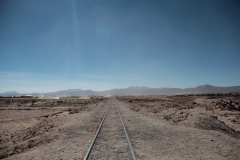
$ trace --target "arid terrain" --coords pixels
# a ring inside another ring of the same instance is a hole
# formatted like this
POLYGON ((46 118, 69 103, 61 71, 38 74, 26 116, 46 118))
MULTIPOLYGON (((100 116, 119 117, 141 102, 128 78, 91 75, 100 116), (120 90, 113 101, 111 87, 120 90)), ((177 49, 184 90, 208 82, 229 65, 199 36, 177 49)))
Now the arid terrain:
POLYGON ((103 117, 103 116, 109 106, 109 110, 104 121, 102 128, 90 154, 89 159, 131 159, 131 155, 129 149, 116 108, 118 105, 137 159, 200 159, 230 159, 228 160, 240 159, 240 97, 227 95, 217 96, 190 96, 180 95, 178 96, 124 96, 112 98, 96 97, 92 97, 88 99, 82 99, 78 97, 65 97, 58 99, 15 98, 0 98, 0 159, 64 159, 83 159, 103 117))

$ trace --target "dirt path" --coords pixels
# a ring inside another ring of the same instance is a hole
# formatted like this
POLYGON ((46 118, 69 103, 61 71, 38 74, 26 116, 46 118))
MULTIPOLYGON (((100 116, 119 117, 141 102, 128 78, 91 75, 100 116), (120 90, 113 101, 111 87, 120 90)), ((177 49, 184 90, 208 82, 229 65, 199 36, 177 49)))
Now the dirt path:
POLYGON ((117 160, 123 159, 121 160, 131 159, 131 154, 129 148, 123 129, 118 113, 117 108, 116 101, 111 100, 111 102, 110 107, 100 132, 90 154, 89 159, 90 160, 109 159, 117 160))
POLYGON ((228 159, 235 160, 240 159, 240 155, 239 151, 240 145, 240 140, 229 136, 221 132, 208 130, 203 130, 195 128, 183 126, 175 124, 169 122, 155 117, 154 114, 144 113, 146 114, 141 114, 135 111, 131 110, 129 105, 121 101, 118 101, 119 107, 123 117, 127 131, 134 149, 136 156, 137 160, 146 159, 150 160, 169 159, 209 159, 215 159, 224 160, 228 159))

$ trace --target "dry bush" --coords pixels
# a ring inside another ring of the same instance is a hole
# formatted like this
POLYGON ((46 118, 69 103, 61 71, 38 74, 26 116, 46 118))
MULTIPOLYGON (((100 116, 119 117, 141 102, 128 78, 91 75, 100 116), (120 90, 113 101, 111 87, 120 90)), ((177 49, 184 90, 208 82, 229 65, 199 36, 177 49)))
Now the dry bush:
POLYGON ((32 100, 32 104, 36 103, 38 101, 36 100, 32 100))
POLYGON ((6 104, 9 105, 13 102, 10 100, 6 100, 6 104))
POLYGON ((166 119, 168 122, 171 118, 171 116, 170 115, 163 115, 164 119, 166 119))
POLYGON ((68 113, 71 114, 79 113, 79 110, 75 109, 76 110, 72 110, 68 113))
POLYGON ((57 101, 57 103, 63 103, 63 101, 57 101))
POLYGON ((150 111, 153 113, 158 113, 162 111, 163 110, 159 107, 153 107, 155 108, 151 108, 150 111))
POLYGON ((176 118, 178 119, 174 119, 173 122, 176 123, 184 120, 180 118, 176 118))
POLYGON ((196 107, 192 105, 185 105, 187 106, 183 105, 185 106, 179 106, 176 108, 180 110, 187 109, 192 109, 196 107))
POLYGON ((131 110, 137 111, 136 112, 140 111, 140 107, 132 105, 130 107, 131 110))
POLYGON ((26 104, 30 102, 27 100, 23 100, 23 102, 21 103, 26 104))

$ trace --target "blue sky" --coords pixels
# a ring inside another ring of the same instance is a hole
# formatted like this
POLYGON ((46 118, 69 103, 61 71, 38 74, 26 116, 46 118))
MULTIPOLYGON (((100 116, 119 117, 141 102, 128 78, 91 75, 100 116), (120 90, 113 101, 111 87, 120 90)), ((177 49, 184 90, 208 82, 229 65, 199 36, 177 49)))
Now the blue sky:
POLYGON ((0 0, 0 92, 15 91, 28 93, 35 92, 45 92, 76 88, 98 90, 136 86, 161 87, 175 87, 184 88, 207 84, 219 86, 233 86, 240 85, 240 2, 232 0, 176 0, 166 1, 154 0, 150 1, 136 0, 91 0, 87 1, 81 0, 0 0))

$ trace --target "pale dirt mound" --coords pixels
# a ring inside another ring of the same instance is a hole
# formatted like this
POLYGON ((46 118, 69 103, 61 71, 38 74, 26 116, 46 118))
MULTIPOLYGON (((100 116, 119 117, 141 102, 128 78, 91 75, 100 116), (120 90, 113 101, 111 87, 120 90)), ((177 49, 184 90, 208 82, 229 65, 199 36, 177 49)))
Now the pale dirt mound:
POLYGON ((53 135, 53 134, 47 136, 45 135, 48 130, 54 127, 50 120, 46 119, 44 119, 37 124, 33 126, 23 130, 21 130, 11 134, 10 136, 7 136, 1 139, 0 143, 1 145, 0 150, 0 159, 19 153, 23 152, 37 146, 42 145, 48 143, 50 143, 52 140, 57 138, 57 135, 53 135))
POLYGON ((238 131, 233 130, 233 129, 228 126, 223 122, 218 120, 215 116, 203 115, 199 115, 201 116, 196 117, 196 121, 194 122, 194 126, 197 128, 207 130, 213 130, 222 132, 230 136, 235 138, 240 139, 240 132, 238 131))

